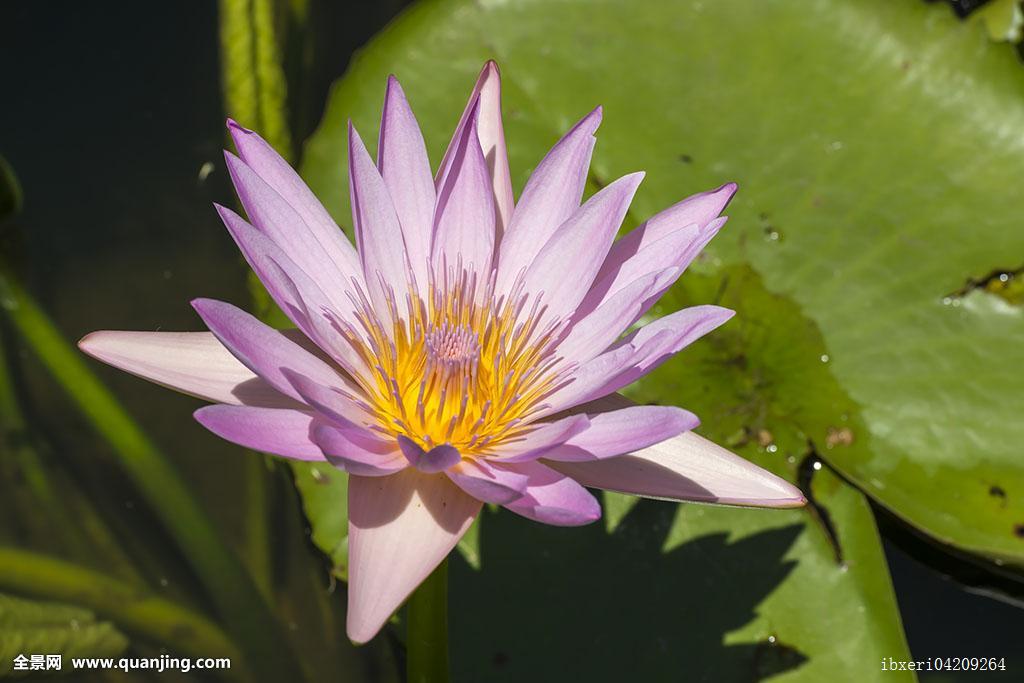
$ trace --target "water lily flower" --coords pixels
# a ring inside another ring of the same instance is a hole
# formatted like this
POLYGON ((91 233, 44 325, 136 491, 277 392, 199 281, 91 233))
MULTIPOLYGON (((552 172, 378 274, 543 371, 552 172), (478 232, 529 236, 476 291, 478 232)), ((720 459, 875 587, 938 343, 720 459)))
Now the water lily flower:
POLYGON ((366 642, 455 546, 486 502, 539 522, 570 527, 599 519, 601 506, 585 486, 671 500, 774 507, 798 506, 805 501, 797 488, 692 432, 699 419, 680 407, 634 405, 616 393, 731 317, 733 312, 711 304, 687 308, 632 329, 725 223, 721 213, 737 187, 732 184, 682 200, 616 241, 615 237, 643 174, 628 174, 581 201, 602 109, 586 114, 541 160, 515 202, 501 118, 499 69, 489 62, 479 78, 436 175, 432 174, 420 128, 396 78, 388 79, 375 164, 355 129, 349 125, 349 178, 356 249, 295 172, 258 134, 228 121, 238 155, 226 153, 226 164, 249 221, 222 206, 216 208, 252 268, 297 329, 276 330, 229 303, 200 298, 192 303, 210 332, 94 332, 79 342, 85 353, 136 375, 214 403, 194 413, 200 424, 232 443, 288 458, 329 463, 349 473, 349 638, 366 642))

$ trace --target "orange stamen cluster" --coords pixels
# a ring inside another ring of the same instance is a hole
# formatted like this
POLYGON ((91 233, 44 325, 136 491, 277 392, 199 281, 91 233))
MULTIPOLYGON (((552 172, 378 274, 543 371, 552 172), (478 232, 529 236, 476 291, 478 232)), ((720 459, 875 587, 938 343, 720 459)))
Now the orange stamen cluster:
POLYGON ((411 278, 401 309, 393 289, 381 282, 387 315, 379 315, 357 283, 353 301, 357 326, 336 320, 336 326, 362 359, 366 371, 351 373, 367 397, 362 406, 380 421, 373 428, 395 436, 404 435, 427 449, 446 442, 465 455, 489 454, 499 444, 522 435, 545 405, 544 400, 563 384, 572 368, 553 352, 565 326, 558 321, 545 321, 541 297, 524 294, 521 277, 507 295, 495 295, 493 275, 483 286, 461 263, 453 267, 440 267, 441 277, 432 276, 422 298, 411 278))

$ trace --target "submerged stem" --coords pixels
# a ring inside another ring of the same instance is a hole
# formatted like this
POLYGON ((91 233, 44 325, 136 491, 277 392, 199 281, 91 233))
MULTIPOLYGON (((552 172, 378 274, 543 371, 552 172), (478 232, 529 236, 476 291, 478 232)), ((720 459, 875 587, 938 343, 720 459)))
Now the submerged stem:
POLYGON ((13 326, 90 423, 111 445, 121 467, 128 474, 171 535, 203 584, 231 633, 243 647, 255 673, 262 680, 298 680, 298 663, 288 645, 283 629, 249 573, 227 544, 172 463, 146 435, 115 396, 104 386, 86 364, 83 355, 67 341, 14 275, 10 268, 0 258, 0 307, 8 316, 13 326))
POLYGON ((447 603, 448 565, 446 558, 417 589, 409 600, 407 635, 407 683, 447 683, 449 678, 448 625, 447 603))
POLYGON ((0 546, 0 588, 37 598, 69 603, 89 609, 99 616, 110 620, 124 630, 143 637, 154 645, 168 648, 172 653, 195 657, 229 657, 238 670, 233 672, 238 678, 245 678, 244 661, 230 640, 219 627, 202 616, 169 600, 154 595, 143 589, 108 577, 101 573, 55 558, 29 551, 0 546))

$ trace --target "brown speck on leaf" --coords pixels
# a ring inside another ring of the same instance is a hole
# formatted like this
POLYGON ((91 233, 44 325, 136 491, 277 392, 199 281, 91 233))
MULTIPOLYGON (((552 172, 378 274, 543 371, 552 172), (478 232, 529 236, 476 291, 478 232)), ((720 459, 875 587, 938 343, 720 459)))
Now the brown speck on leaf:
POLYGON ((678 156, 679 161, 683 163, 689 164, 693 162, 693 158, 688 154, 683 153, 678 156))
POLYGON ((993 497, 999 498, 1005 500, 1007 496, 1004 489, 997 485, 992 485, 989 490, 989 495, 993 497))
POLYGON ((839 446, 848 446, 852 444, 854 440, 854 433, 850 428, 846 427, 837 428, 835 427, 829 427, 827 431, 826 440, 826 446, 830 449, 839 446))
POLYGON ((1014 525, 1014 533, 1018 538, 1024 538, 1024 523, 1020 524, 1014 525))
POLYGON ((765 448, 772 444, 774 442, 774 438, 771 432, 766 429, 759 429, 756 435, 757 442, 760 447, 765 448))

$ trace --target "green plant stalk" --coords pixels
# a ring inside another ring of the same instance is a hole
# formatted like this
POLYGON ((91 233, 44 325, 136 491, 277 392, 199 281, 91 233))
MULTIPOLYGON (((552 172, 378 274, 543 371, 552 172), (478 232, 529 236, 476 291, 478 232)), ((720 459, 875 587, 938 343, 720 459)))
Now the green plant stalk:
POLYGON ((270 681, 300 680, 298 663, 286 643, 284 632, 248 572, 226 544, 177 471, 131 418, 120 403, 88 368, 82 355, 63 338, 52 323, 14 276, 7 264, 0 260, 0 303, 16 329, 97 431, 111 444, 121 466, 132 479, 169 532, 204 586, 231 633, 243 647, 253 670, 270 681))
POLYGON ((293 159, 292 141, 287 119, 287 82, 282 65, 282 51, 275 28, 275 12, 272 0, 219 0, 222 79, 226 112, 244 126, 258 129, 263 137, 288 161, 293 159))
POLYGON ((62 546, 78 557, 90 557, 99 559, 121 578, 140 585, 145 584, 136 568, 117 542, 107 525, 87 498, 76 491, 69 491, 67 482, 47 470, 44 457, 52 454, 47 443, 40 441, 32 434, 21 407, 10 370, 9 356, 4 335, 9 332, 5 325, 0 325, 0 431, 9 443, 13 458, 25 482, 32 501, 32 515, 47 524, 46 534, 58 535, 62 546))
POLYGON ((273 601, 273 554, 270 535, 272 500, 273 476, 272 464, 267 462, 267 457, 255 451, 246 451, 246 458, 242 466, 242 477, 245 483, 245 518, 243 547, 247 565, 259 589, 268 601, 273 601))
POLYGON ((0 587, 35 598, 75 604, 89 609, 127 631, 161 647, 166 647, 172 654, 193 657, 231 657, 233 674, 242 679, 244 658, 225 633, 215 624, 204 617, 178 604, 75 564, 30 551, 0 546, 0 587))
POLYGON ((448 567, 446 558, 415 591, 408 604, 407 645, 407 683, 449 683, 448 622, 447 605, 448 567))

